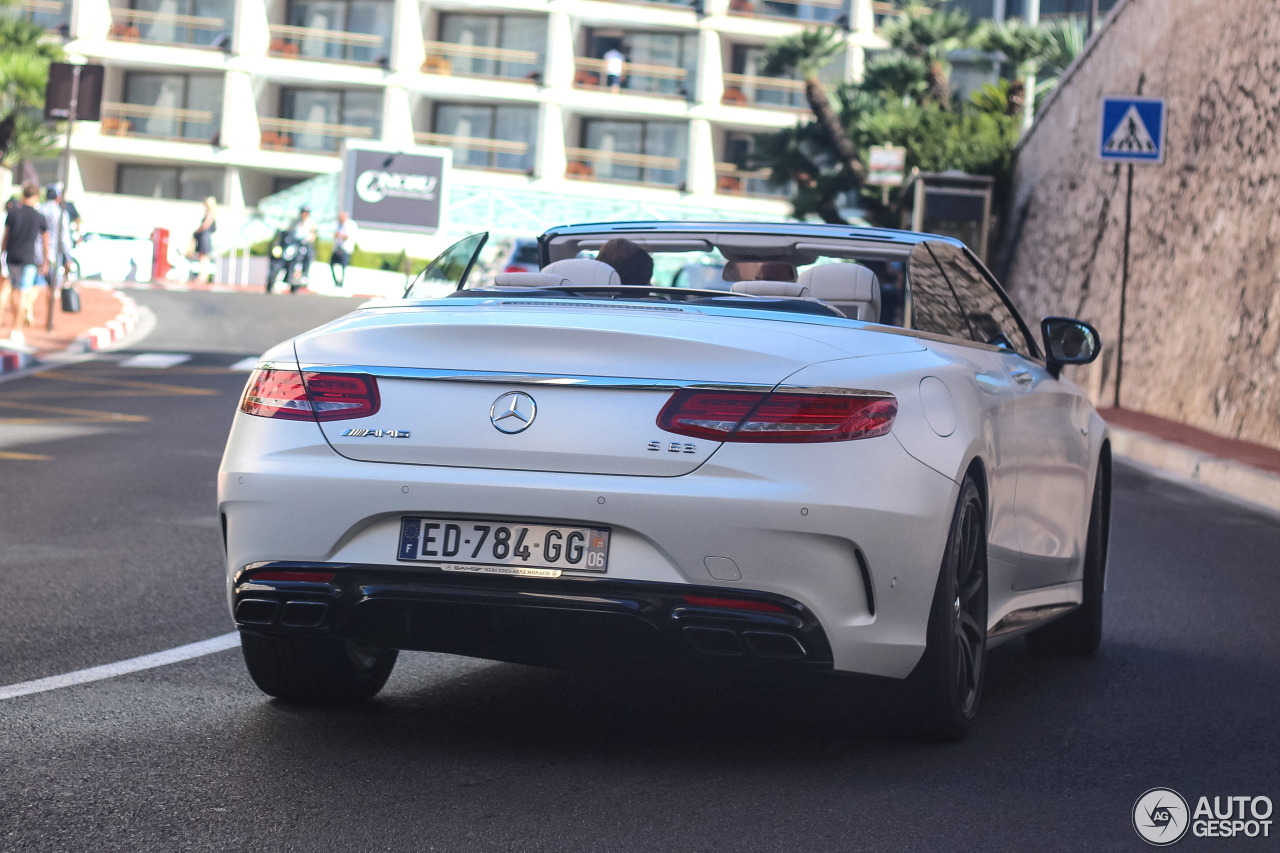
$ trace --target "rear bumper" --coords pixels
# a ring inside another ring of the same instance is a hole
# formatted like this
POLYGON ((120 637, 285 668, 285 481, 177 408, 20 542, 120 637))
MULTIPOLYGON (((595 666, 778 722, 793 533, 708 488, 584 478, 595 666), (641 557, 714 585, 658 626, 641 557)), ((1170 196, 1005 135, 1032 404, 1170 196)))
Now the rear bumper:
POLYGON ((275 636, 322 636, 355 639, 395 648, 441 652, 497 660, 550 665, 570 665, 636 659, 658 661, 709 660, 816 669, 832 669, 832 648, 814 613, 799 602, 777 594, 745 590, 617 580, 535 580, 501 577, 455 576, 429 569, 407 571, 372 565, 283 562, 251 564, 235 574, 232 591, 233 612, 239 629, 275 636), (282 580, 289 572, 331 574, 331 579, 282 580), (692 598, 732 602, 735 606, 688 601, 692 598))

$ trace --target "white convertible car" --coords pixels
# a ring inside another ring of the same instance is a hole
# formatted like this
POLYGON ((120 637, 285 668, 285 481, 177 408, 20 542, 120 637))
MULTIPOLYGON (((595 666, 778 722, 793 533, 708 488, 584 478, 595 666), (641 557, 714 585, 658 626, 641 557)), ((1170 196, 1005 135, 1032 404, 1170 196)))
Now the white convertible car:
POLYGON ((486 235, 467 237, 435 261, 400 302, 369 306, 269 350, 250 378, 233 425, 219 475, 219 505, 226 542, 228 593, 249 673, 264 692, 291 702, 351 702, 371 698, 384 685, 400 650, 424 650, 547 665, 699 662, 751 672, 791 668, 902 679, 907 712, 929 733, 959 737, 977 713, 989 644, 1022 635, 1043 652, 1089 654, 1099 645, 1109 518, 1110 449, 1106 425, 1061 367, 1093 361, 1101 346, 1095 329, 1075 319, 1046 318, 1038 342, 984 266, 957 240, 923 234, 826 225, 634 222, 557 227, 539 238, 541 272, 503 272, 491 280, 469 278, 486 235), (650 268, 678 269, 693 264, 722 268, 727 290, 653 287, 650 268))

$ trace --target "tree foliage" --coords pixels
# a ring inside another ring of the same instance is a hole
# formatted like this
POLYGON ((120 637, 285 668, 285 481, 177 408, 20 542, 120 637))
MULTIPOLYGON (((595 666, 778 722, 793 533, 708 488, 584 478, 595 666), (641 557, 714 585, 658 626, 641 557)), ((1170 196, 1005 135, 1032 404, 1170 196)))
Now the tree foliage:
POLYGON ((11 166, 19 159, 45 156, 57 146, 53 131, 40 121, 40 112, 43 107, 50 62, 63 57, 62 47, 49 37, 44 28, 24 17, 17 16, 13 3, 2 3, 0 7, 0 165, 11 166))

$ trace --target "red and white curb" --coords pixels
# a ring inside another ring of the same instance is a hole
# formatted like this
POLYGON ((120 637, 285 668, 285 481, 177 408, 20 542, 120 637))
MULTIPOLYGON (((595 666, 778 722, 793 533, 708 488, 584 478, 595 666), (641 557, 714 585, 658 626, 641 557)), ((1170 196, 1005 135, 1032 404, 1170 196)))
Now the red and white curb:
POLYGON ((121 340, 133 330, 138 320, 138 309, 134 300, 129 296, 117 290, 112 289, 112 293, 121 305, 120 313, 114 318, 100 326, 93 327, 77 337, 68 350, 84 352, 103 349, 121 340))

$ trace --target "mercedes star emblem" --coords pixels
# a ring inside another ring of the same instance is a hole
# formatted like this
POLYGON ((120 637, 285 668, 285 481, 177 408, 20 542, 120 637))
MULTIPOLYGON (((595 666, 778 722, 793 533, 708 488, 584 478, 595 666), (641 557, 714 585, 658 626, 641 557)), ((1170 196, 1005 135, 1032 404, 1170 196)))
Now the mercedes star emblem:
POLYGON ((496 399, 491 407, 490 418, 495 428, 506 434, 520 433, 531 425, 536 415, 537 407, 532 397, 526 393, 513 391, 505 393, 496 399))

